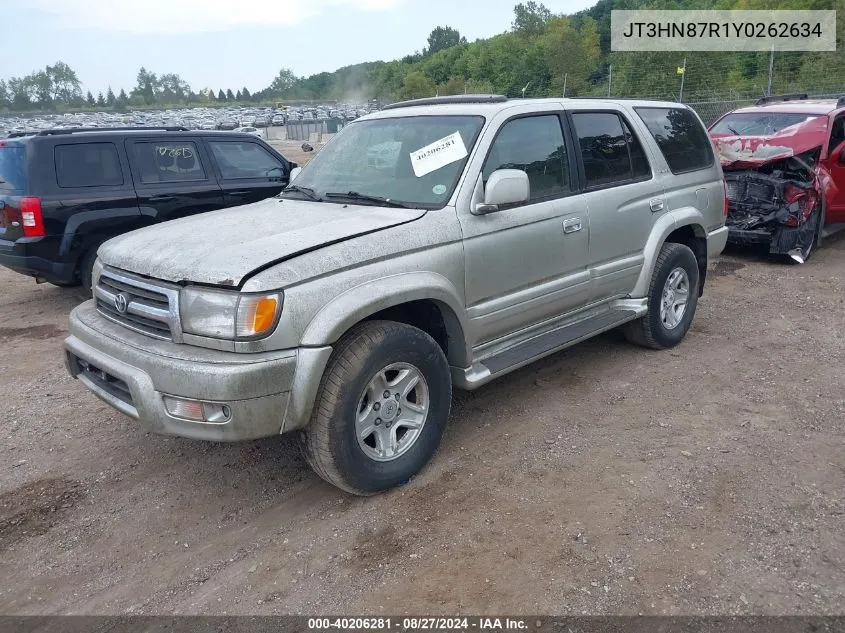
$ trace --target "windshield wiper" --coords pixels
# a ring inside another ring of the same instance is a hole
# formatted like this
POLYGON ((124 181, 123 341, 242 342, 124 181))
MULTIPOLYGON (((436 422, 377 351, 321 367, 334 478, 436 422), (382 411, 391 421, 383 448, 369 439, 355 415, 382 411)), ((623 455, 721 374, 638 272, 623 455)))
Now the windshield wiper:
POLYGON ((738 136, 742 135, 732 127, 730 125, 726 124, 726 126, 734 135, 738 136))
POLYGON ((404 208, 417 208, 410 204, 375 195, 362 194, 354 191, 344 192, 327 192, 324 198, 342 198, 360 201, 372 202, 391 207, 404 208))
POLYGON ((292 192, 301 193, 313 201, 322 202, 322 200, 315 192, 312 188, 292 184, 283 189, 280 193, 292 192))

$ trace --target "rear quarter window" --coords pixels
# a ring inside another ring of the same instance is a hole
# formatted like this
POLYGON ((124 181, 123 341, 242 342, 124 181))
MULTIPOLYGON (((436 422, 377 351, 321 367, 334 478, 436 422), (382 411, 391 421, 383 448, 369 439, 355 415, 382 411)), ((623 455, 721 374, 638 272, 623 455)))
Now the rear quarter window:
POLYGON ((54 151, 57 183, 60 188, 111 186, 121 186, 124 182, 119 156, 116 147, 113 143, 78 143, 72 144, 57 145, 54 151))
POLYGON ((5 145, 0 141, 0 191, 22 191, 26 189, 26 149, 22 146, 13 146, 5 145))
POLYGON ((635 109, 656 142, 673 174, 679 174, 711 167, 714 162, 714 154, 709 136, 697 117, 687 108, 672 108, 640 107, 635 109))

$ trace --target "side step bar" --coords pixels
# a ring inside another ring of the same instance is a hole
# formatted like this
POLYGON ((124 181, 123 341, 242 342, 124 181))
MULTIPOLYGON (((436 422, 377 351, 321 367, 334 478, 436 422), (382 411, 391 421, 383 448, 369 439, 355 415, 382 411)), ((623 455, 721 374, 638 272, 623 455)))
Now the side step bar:
POLYGON ((634 310, 617 309, 608 311, 538 336, 481 361, 491 374, 498 374, 525 364, 584 339, 632 320, 638 316, 634 310))

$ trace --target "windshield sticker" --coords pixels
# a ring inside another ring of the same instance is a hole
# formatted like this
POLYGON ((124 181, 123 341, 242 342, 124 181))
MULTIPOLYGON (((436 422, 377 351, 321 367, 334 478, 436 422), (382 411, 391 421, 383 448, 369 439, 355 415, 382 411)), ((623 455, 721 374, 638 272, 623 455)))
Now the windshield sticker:
POLYGON ((413 170, 417 177, 421 177, 454 162, 459 161, 468 155, 460 133, 456 131, 455 133, 434 142, 416 151, 410 153, 413 170))
POLYGON ((441 184, 437 184, 432 188, 432 192, 436 195, 441 195, 446 192, 447 188, 445 185, 441 184))

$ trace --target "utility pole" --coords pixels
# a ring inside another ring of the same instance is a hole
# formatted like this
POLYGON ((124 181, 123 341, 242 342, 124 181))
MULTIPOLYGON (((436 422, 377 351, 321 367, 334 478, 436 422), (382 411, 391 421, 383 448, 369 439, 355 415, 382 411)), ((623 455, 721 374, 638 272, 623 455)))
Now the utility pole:
POLYGON ((680 69, 681 79, 680 89, 679 102, 683 102, 683 95, 685 76, 686 62, 686 58, 684 58, 682 68, 680 69))
POLYGON ((566 91, 566 87, 568 75, 568 73, 566 73, 564 78, 563 91, 563 92, 562 96, 565 97, 566 91))
POLYGON ((772 90, 773 71, 774 59, 774 44, 771 50, 768 77, 768 84, 766 94, 766 96, 771 96, 772 90))
POLYGON ((607 96, 610 97, 611 93, 612 77, 612 65, 609 66, 608 88, 607 92, 607 96))

